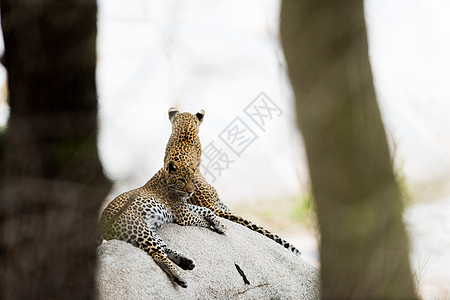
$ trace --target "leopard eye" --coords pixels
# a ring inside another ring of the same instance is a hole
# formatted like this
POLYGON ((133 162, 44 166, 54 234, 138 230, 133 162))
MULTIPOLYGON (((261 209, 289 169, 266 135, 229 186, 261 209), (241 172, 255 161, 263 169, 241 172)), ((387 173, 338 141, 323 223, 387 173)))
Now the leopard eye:
POLYGON ((175 171, 176 171, 176 166, 174 162, 169 162, 167 169, 169 173, 171 173, 175 171))
POLYGON ((180 178, 180 182, 184 185, 186 184, 186 180, 182 178, 181 180, 180 178))

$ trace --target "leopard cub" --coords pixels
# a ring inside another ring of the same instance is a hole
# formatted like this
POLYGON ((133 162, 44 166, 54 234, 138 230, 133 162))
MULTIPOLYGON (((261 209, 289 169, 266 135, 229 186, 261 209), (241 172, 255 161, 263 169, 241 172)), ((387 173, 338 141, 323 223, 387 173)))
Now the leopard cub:
POLYGON ((211 228, 219 233, 224 233, 225 228, 210 209, 187 203, 188 198, 194 193, 194 177, 198 172, 201 156, 201 150, 198 133, 204 114, 203 110, 194 115, 187 113, 180 113, 172 107, 169 111, 169 118, 172 124, 172 133, 165 151, 164 165, 144 186, 124 193, 115 198, 103 211, 99 223, 101 234, 100 240, 119 239, 130 243, 148 253, 163 270, 170 276, 173 281, 182 287, 187 287, 187 283, 181 276, 172 262, 186 270, 192 270, 195 266, 194 261, 186 255, 168 247, 162 239, 158 236, 157 231, 162 225, 173 222, 182 225, 190 225, 211 228))

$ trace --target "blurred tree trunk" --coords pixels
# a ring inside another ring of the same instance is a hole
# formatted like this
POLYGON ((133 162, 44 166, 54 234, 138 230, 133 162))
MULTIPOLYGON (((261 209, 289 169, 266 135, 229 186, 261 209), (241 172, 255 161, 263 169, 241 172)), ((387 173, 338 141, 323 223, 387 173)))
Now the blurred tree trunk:
POLYGON ((110 187, 108 180, 104 177, 97 153, 97 100, 95 79, 96 57, 96 21, 97 9, 95 0, 51 1, 1 0, 1 18, 5 44, 4 62, 8 72, 10 115, 8 126, 3 138, 0 167, 0 299, 93 299, 96 295, 95 289, 96 229, 98 209, 110 187))
POLYGON ((296 98, 296 110, 299 125, 304 138, 321 234, 321 258, 322 298, 327 299, 410 299, 415 297, 409 264, 408 243, 402 219, 402 201, 394 177, 384 130, 376 100, 368 54, 367 39, 364 16, 363 1, 283 0, 281 12, 281 35, 291 80, 296 98))

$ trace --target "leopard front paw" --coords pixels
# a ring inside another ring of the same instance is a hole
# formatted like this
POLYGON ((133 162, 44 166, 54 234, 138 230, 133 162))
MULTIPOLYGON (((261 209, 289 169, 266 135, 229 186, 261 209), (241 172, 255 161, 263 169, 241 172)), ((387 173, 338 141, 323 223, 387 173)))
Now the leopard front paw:
POLYGON ((187 283, 184 279, 180 278, 174 277, 173 280, 175 283, 184 288, 187 288, 187 283))
POLYGON ((191 259, 187 257, 182 257, 179 262, 178 264, 182 269, 186 270, 190 270, 194 269, 195 265, 194 261, 191 259))
POLYGON ((218 221, 216 222, 215 223, 213 227, 215 231, 221 234, 224 234, 227 228, 226 227, 226 226, 218 221))

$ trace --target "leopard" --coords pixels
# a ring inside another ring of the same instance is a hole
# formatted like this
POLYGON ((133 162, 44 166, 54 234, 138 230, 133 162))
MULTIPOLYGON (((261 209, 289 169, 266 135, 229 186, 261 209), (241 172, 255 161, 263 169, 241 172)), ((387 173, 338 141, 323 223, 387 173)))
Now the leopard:
MULTIPOLYGON (((216 189, 205 179, 200 170, 200 168, 196 168, 193 177, 194 192, 187 200, 188 203, 194 205, 207 208, 219 217, 226 219, 246 227, 274 241, 297 255, 301 255, 300 251, 290 243, 275 234, 264 228, 232 212, 222 201, 216 189)), ((184 122, 184 116, 176 108, 172 107, 169 112, 172 122, 178 129, 184 122)), ((191 150, 186 149, 188 157, 190 152, 192 154, 190 161, 200 161, 201 151, 201 144, 199 138, 195 138, 196 143, 191 150)), ((170 159, 168 152, 171 153, 178 151, 177 147, 173 148, 169 142, 166 149, 166 155, 167 161, 164 163, 168 163, 170 159)), ((193 130, 192 135, 198 135, 198 131, 193 130)), ((189 128, 185 128, 186 130, 190 130, 189 128)))
POLYGON ((194 194, 195 188, 194 183, 195 177, 199 172, 201 156, 201 149, 198 135, 199 127, 202 122, 204 114, 203 110, 194 115, 189 113, 176 114, 172 108, 169 112, 169 118, 172 123, 172 132, 166 147, 163 167, 146 183, 141 187, 122 193, 111 201, 102 212, 99 221, 99 227, 100 235, 97 242, 98 246, 105 240, 117 239, 127 242, 148 253, 159 266, 167 273, 171 280, 183 288, 187 288, 187 282, 182 277, 174 263, 184 270, 192 270, 195 266, 194 260, 186 255, 169 247, 158 234, 158 230, 167 223, 174 223, 185 226, 196 226, 209 228, 220 234, 224 234, 226 228, 209 208, 186 202, 194 194))

